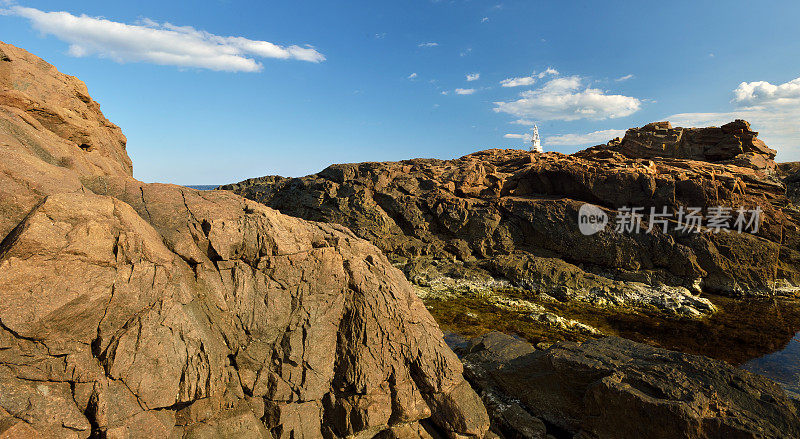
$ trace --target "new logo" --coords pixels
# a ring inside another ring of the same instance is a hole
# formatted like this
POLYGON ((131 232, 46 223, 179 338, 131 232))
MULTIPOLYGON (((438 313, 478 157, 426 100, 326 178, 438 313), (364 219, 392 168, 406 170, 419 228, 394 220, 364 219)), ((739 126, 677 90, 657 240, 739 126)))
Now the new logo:
POLYGON ((606 213, 597 206, 590 204, 584 204, 579 208, 578 215, 578 223, 581 233, 585 235, 592 235, 604 229, 608 223, 608 217, 606 213))

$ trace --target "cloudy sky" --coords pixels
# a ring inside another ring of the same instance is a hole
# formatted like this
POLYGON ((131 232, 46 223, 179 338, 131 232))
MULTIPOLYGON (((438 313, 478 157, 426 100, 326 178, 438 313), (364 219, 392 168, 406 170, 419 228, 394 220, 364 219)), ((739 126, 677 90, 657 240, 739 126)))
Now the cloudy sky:
POLYGON ((489 147, 524 147, 532 122, 539 125, 545 149, 569 153, 623 135, 626 128, 664 119, 681 126, 720 125, 736 118, 747 118, 783 161, 800 160, 800 1, 726 2, 724 7, 713 1, 657 2, 604 1, 600 8, 595 2, 422 0, 402 2, 344 1, 273 2, 225 0, 189 2, 73 2, 0 0, 0 40, 25 48, 84 81, 109 118, 121 126, 128 137, 136 177, 143 180, 189 184, 220 184, 268 174, 295 176, 316 172, 331 163, 402 159, 416 157, 452 158, 489 147))

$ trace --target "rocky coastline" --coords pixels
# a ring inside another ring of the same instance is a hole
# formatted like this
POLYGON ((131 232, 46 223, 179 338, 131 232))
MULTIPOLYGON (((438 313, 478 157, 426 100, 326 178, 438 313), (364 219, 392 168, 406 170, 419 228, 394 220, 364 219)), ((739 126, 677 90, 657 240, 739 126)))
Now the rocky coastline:
POLYGON ((490 149, 457 159, 333 165, 316 175, 300 178, 264 177, 210 191, 136 181, 122 130, 105 117, 84 83, 20 48, 0 44, 0 438, 547 438, 730 437, 775 438, 800 436, 800 406, 773 381, 696 353, 713 354, 687 340, 701 329, 725 338, 753 332, 735 344, 777 343, 800 322, 795 293, 800 283, 799 212, 793 203, 797 168, 774 163, 774 154, 742 120, 718 128, 684 129, 658 123, 629 131, 624 138, 571 155, 490 149), (613 217, 627 206, 668 207, 760 206, 764 217, 755 233, 617 233, 607 228, 589 235, 580 232, 575 218, 587 202, 613 217), (757 301, 774 303, 788 327, 765 332, 766 322, 749 321, 747 315, 773 319, 757 301))
MULTIPOLYGON (((774 163, 775 152, 762 142, 746 121, 737 120, 718 128, 674 128, 666 121, 628 130, 625 137, 571 155, 495 149, 478 152, 453 160, 418 159, 395 162, 333 165, 319 173, 302 178, 262 177, 220 187, 300 218, 341 224, 378 246, 413 283, 435 317, 449 330, 476 335, 468 321, 449 318, 449 307, 463 308, 463 302, 473 303, 469 316, 509 311, 522 316, 512 318, 524 326, 529 319, 553 328, 516 331, 533 343, 585 339, 585 335, 622 335, 625 327, 580 317, 588 309, 607 316, 636 316, 671 327, 682 321, 708 320, 726 306, 725 314, 731 314, 730 300, 711 301, 708 297, 765 298, 780 308, 796 309, 798 286, 798 211, 790 197, 794 167, 774 163), (645 216, 639 233, 618 233, 610 224, 595 234, 582 234, 577 220, 581 207, 590 204, 608 218, 618 217, 632 207, 677 212, 695 207, 706 218, 716 209, 758 208, 762 210, 757 233, 703 229, 696 233, 679 231, 674 215, 666 226, 650 227, 645 216), (532 306, 547 309, 528 312, 532 306), (606 330, 594 328, 599 322, 606 330)), ((794 311, 771 332, 777 343, 785 343, 800 326, 794 311)), ((676 345, 643 332, 632 337, 674 349, 676 345)), ((755 314, 738 318, 761 319, 755 314)), ((499 329, 488 322, 486 330, 499 329)))

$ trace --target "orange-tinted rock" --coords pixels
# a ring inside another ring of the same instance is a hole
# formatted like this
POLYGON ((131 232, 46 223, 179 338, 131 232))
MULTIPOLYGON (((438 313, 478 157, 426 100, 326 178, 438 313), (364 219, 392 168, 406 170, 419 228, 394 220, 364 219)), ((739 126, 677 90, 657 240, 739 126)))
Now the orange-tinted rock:
MULTIPOLYGON (((426 278, 432 267, 446 266, 455 259, 463 266, 476 267, 530 289, 556 295, 568 286, 572 296, 595 290, 609 291, 619 302, 643 297, 631 284, 609 284, 598 277, 649 284, 653 297, 663 297, 657 286, 662 285, 737 295, 774 294, 776 283, 785 287, 778 292, 789 294, 800 285, 800 254, 795 249, 800 243, 800 215, 789 208, 783 184, 771 175, 774 164, 769 155, 747 152, 721 163, 685 158, 701 154, 705 139, 718 138, 718 143, 750 132, 746 122, 738 121, 721 128, 674 130, 665 122, 630 131, 622 145, 633 143, 634 132, 642 139, 656 136, 675 137, 668 157, 657 156, 642 148, 638 152, 650 158, 631 158, 622 152, 638 155, 621 146, 598 146, 570 155, 555 153, 533 154, 518 150, 486 150, 452 160, 419 159, 396 162, 333 165, 317 174, 291 180, 272 176, 221 187, 301 218, 342 224, 388 253, 395 262, 404 266, 409 279, 426 278), (622 234, 609 229, 587 236, 578 229, 578 210, 584 202, 598 205, 613 221, 623 207, 641 207, 646 220, 651 208, 676 213, 680 208, 699 207, 708 218, 709 208, 717 206, 763 210, 758 233, 677 233, 673 223, 667 234, 658 227, 652 233, 622 234), (564 268, 554 273, 548 258, 562 259, 564 268), (744 165, 735 161, 750 157, 744 165), (745 164, 762 163, 754 168, 745 164)), ((707 312, 687 301, 686 315, 707 312)), ((647 304, 659 306, 658 301, 646 300, 647 304)), ((456 277, 465 270, 454 268, 456 277)))
POLYGON ((475 392, 465 392, 461 363, 443 342, 441 332, 400 271, 394 268, 377 248, 341 227, 292 218, 228 192, 201 192, 173 185, 147 184, 134 180, 122 133, 102 115, 83 84, 23 50, 0 43, 0 240, 0 408, 25 423, 5 429, 29 428, 49 437, 86 437, 103 434, 109 437, 309 437, 323 431, 340 436, 386 431, 400 416, 408 422, 431 417, 449 434, 481 436, 488 428, 488 417, 475 392), (352 407, 351 414, 363 422, 338 428, 333 414, 340 405, 352 407), (460 398, 441 404, 457 389, 460 398), (368 394, 371 404, 358 404, 368 394))
POLYGON ((741 155, 752 154, 762 156, 768 160, 773 160, 777 152, 769 148, 757 137, 758 133, 751 130, 748 121, 736 120, 720 127, 698 128, 673 128, 669 122, 658 122, 649 124, 641 128, 630 128, 620 142, 615 142, 609 146, 627 156, 633 158, 675 158, 706 161, 715 161, 732 160, 741 155))

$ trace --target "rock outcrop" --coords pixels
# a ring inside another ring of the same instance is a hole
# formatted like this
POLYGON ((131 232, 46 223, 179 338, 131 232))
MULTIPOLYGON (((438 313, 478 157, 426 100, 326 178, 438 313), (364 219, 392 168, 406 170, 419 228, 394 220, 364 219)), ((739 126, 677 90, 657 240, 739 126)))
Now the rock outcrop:
POLYGON ((762 377, 712 359, 661 349, 619 338, 610 337, 578 344, 563 341, 542 352, 521 340, 499 333, 491 333, 471 341, 462 351, 467 377, 479 389, 496 425, 510 437, 543 438, 548 432, 578 438, 728 438, 779 438, 800 437, 800 403, 788 398, 778 385, 762 377))
POLYGON ((673 128, 669 122, 655 122, 640 128, 629 129, 622 140, 616 139, 609 144, 629 158, 673 158, 726 163, 774 172, 776 164, 772 162, 777 152, 768 148, 764 142, 757 138, 758 133, 751 130, 748 121, 737 120, 719 127, 697 128, 673 128))
POLYGON ((291 438, 397 436, 397 432, 425 436, 429 430, 455 437, 482 437, 488 428, 487 412, 462 375, 461 362, 444 343, 441 332, 404 277, 378 249, 341 226, 302 221, 227 192, 201 192, 173 185, 145 184, 134 179, 121 130, 105 118, 81 81, 60 73, 39 58, 10 45, 0 44, 0 355, 0 433, 3 437, 124 438, 182 437, 291 438))
POLYGON ((788 207, 784 184, 773 176, 775 153, 764 145, 742 120, 718 128, 674 129, 665 123, 629 130, 625 138, 570 155, 494 149, 475 153, 453 160, 416 159, 397 162, 333 165, 315 175, 299 178, 264 177, 222 187, 297 217, 341 224, 377 245, 420 286, 448 277, 462 279, 485 277, 508 281, 535 294, 543 293, 562 300, 575 299, 603 306, 631 306, 685 316, 707 315, 714 307, 696 294, 702 291, 736 296, 794 294, 800 284, 799 211, 788 207), (729 225, 733 230, 738 208, 761 209, 760 226, 755 234, 703 229, 700 234, 675 230, 678 210, 698 207, 707 219, 715 205, 730 209, 729 225), (578 210, 588 202, 611 220, 603 230, 589 236, 579 231, 578 210), (640 206, 645 217, 639 233, 616 233, 610 223, 627 208, 640 206), (649 209, 673 213, 667 232, 658 224, 647 234, 649 209))
POLYGON ((782 180, 786 188, 786 194, 788 199, 795 205, 800 205, 800 162, 787 162, 778 164, 777 173, 778 177, 782 180))

